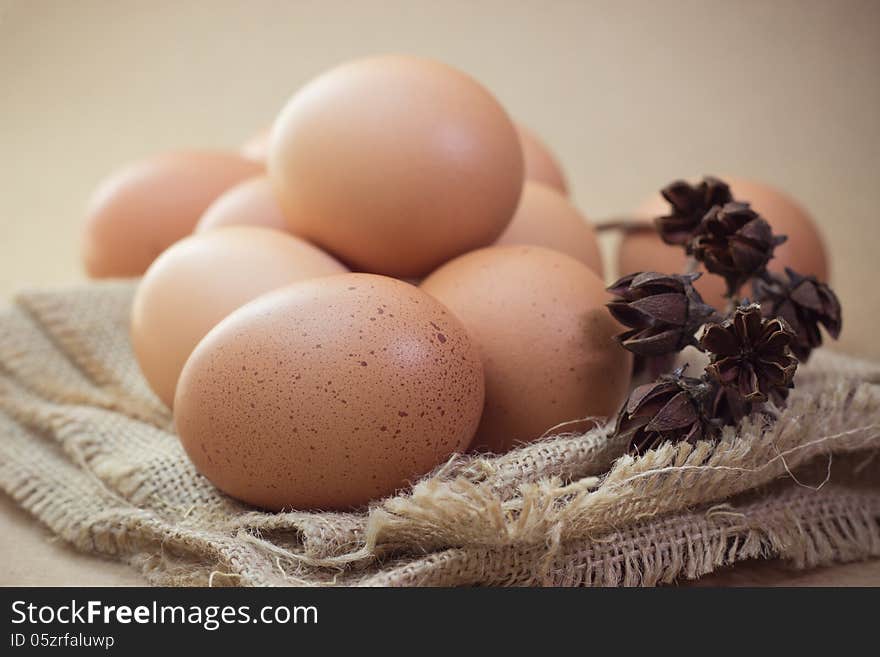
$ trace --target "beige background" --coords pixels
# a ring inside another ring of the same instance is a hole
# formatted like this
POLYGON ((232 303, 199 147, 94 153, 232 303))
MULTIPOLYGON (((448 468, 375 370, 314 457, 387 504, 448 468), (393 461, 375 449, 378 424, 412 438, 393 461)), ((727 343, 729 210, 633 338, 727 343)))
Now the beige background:
MULTIPOLYGON (((467 70, 492 89, 515 117, 542 134, 563 161, 579 205, 593 218, 625 212, 674 177, 723 172, 766 180, 787 189, 813 211, 832 250, 834 283, 846 309, 841 349, 880 359, 880 343, 870 322, 880 320, 880 294, 877 290, 880 225, 880 1, 844 1, 528 1, 196 1, 0 0, 0 297, 19 287, 80 279, 77 241, 82 208, 99 178, 126 161, 166 149, 184 147, 234 147, 269 122, 290 93, 310 77, 341 60, 378 52, 406 52, 435 57, 467 70)), ((26 581, 60 562, 54 551, 26 550, 21 544, 44 539, 16 518, 18 533, 0 532, 0 581, 26 581), (20 566, 25 553, 33 554, 29 567, 20 566)), ((77 572, 73 561, 49 573, 77 572)), ((14 521, 3 508, 0 520, 14 521)))

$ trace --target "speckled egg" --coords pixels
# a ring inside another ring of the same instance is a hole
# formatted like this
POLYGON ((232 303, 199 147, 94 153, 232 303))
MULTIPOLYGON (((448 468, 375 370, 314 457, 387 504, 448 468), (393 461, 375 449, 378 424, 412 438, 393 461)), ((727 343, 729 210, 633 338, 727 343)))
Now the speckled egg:
POLYGON ((332 257, 310 244, 286 233, 254 226, 230 226, 188 237, 178 242, 161 254, 149 268, 138 286, 132 305, 131 334, 134 351, 145 378, 162 401, 171 406, 180 372, 188 356, 202 337, 230 312, 264 293, 301 280, 346 272, 346 268, 332 257))
POLYGON ((616 413, 626 395, 630 381, 631 357, 612 337, 623 329, 606 310, 605 304, 610 298, 601 279, 589 268, 566 254, 540 247, 498 246, 467 253, 441 267, 422 282, 421 288, 444 303, 459 318, 478 344, 483 360, 486 382, 485 408, 473 447, 503 453, 517 443, 536 439, 560 423, 588 417, 608 417, 616 413))
POLYGON ((198 470, 223 491, 250 504, 269 509, 343 509, 356 507, 394 492, 470 445, 479 420, 484 398, 483 370, 477 349, 460 322, 443 305, 408 283, 378 275, 345 274, 298 283, 263 296, 232 313, 200 342, 182 371, 174 406, 175 421, 182 444, 198 470))

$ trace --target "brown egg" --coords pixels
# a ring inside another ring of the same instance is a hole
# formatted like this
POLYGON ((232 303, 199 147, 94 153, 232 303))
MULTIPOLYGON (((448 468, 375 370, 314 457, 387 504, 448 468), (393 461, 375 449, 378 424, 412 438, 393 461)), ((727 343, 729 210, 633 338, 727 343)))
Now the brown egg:
POLYGON ((212 203, 202 216, 197 225, 195 231, 200 232, 230 225, 256 225, 286 232, 286 221, 268 178, 261 176, 244 181, 226 191, 212 203))
POLYGON ((318 77, 294 95, 275 122, 270 143, 268 168, 292 232, 328 250, 356 269, 403 278, 422 276, 456 255, 492 243, 506 227, 516 208, 523 182, 523 156, 516 130, 502 107, 487 90, 465 74, 437 62, 402 56, 382 56, 344 64, 318 77))
POLYGON ((568 187, 565 176, 557 159, 545 144, 532 131, 520 124, 516 124, 520 139, 524 157, 525 179, 545 184, 556 189, 563 194, 568 194, 568 187))
MULTIPOLYGON (((772 271, 783 272, 786 266, 806 275, 813 275, 826 282, 830 275, 829 257, 824 241, 813 219, 802 206, 782 191, 759 182, 729 177, 722 177, 730 186, 735 199, 747 202, 770 223, 775 233, 788 235, 788 240, 777 248, 768 268, 772 271)), ((686 260, 682 249, 664 244, 655 233, 638 233, 625 237, 621 245, 619 269, 622 274, 665 266, 664 272, 683 271, 686 260)), ((713 305, 723 307, 725 286, 720 277, 704 273, 696 286, 706 301, 713 305)), ((637 217, 648 218, 667 213, 669 206, 658 193, 640 205, 635 213, 637 217)), ((751 291, 746 287, 740 293, 746 295, 751 291)))
MULTIPOLYGON (((683 273, 687 266, 687 258, 683 248, 671 246, 664 243, 653 228, 653 224, 645 222, 646 229, 624 234, 619 246, 618 259, 618 276, 641 271, 657 271, 663 273, 683 273)), ((700 267, 701 277, 693 283, 705 302, 720 310, 724 309, 727 302, 725 298, 726 286, 722 277, 706 273, 705 269, 700 267)))
POLYGON ((506 246, 486 248, 463 255, 438 269, 422 283, 421 288, 444 303, 460 319, 481 350, 486 380, 486 407, 473 446, 503 453, 517 442, 533 440, 559 423, 591 416, 609 417, 617 412, 628 391, 632 357, 612 337, 623 329, 612 319, 604 305, 609 298, 602 280, 591 270, 570 256, 540 247, 506 246))
POLYGON ((158 255, 174 242, 191 233, 202 214, 219 195, 238 182, 261 173, 264 167, 233 153, 217 152, 172 152, 129 165, 102 182, 92 197, 87 213, 82 252, 86 271, 91 278, 140 276, 158 255))
POLYGON ((595 231, 589 222, 565 196, 555 189, 538 182, 525 181, 519 205, 511 222, 496 242, 499 245, 531 245, 548 247, 575 257, 601 276, 603 272, 598 242, 595 231))
POLYGON ((265 165, 268 155, 268 149, 271 130, 268 128, 254 135, 243 144, 241 146, 239 152, 245 157, 265 165))
POLYGON ((188 237, 178 242, 160 255, 150 267, 139 285, 134 298, 131 321, 131 335, 135 354, 146 379, 159 398, 168 405, 172 404, 179 374, 194 347, 209 330, 232 311, 268 291, 305 279, 344 272, 346 268, 326 253, 292 235, 256 226, 231 226, 188 237))
POLYGON ((442 305, 412 285, 390 278, 366 274, 346 274, 294 284, 260 298, 232 313, 200 342, 185 366, 175 400, 175 422, 184 447, 199 471, 220 489, 241 500, 268 509, 343 509, 359 506, 392 493, 469 446, 483 407, 483 373, 477 349, 458 320, 442 305))

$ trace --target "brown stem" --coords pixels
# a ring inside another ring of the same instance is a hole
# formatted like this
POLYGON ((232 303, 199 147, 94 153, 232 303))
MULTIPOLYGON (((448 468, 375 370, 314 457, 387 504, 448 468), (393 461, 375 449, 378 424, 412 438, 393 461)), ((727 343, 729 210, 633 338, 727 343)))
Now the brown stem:
POLYGON ((625 233, 642 232, 653 232, 656 230, 653 223, 639 218, 623 216, 599 220, 592 223, 597 232, 620 231, 625 233))

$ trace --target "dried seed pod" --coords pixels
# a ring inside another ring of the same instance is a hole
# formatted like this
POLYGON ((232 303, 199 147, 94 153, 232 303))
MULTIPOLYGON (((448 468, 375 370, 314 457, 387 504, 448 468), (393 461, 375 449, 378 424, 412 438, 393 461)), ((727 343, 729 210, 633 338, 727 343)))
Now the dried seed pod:
POLYGON ((682 180, 675 181, 661 190, 661 194, 671 206, 670 214, 655 218, 655 225, 663 241, 669 244, 687 246, 690 242, 693 234, 708 211, 713 207, 725 204, 733 200, 729 186, 717 178, 706 176, 696 186, 682 180))
POLYGON ((609 287, 608 291, 615 295, 615 299, 607 304, 610 312, 619 322, 631 329, 615 337, 626 349, 642 356, 659 356, 677 352, 691 344, 696 344, 695 334, 702 325, 716 314, 713 308, 704 303, 692 283, 701 274, 668 275, 645 271, 623 277, 609 287))
POLYGON ((710 415, 720 426, 736 425, 744 418, 752 414, 755 409, 756 404, 745 401, 738 391, 721 385, 716 381, 707 377, 713 388, 714 393, 712 397, 710 415))
POLYGON ((774 248, 786 240, 785 236, 775 236, 768 222, 746 204, 734 202, 712 208, 702 220, 690 245, 694 257, 702 263, 708 271, 724 277, 728 287, 728 295, 733 296, 746 281, 765 269, 768 262, 773 256, 774 248))
POLYGON ((786 276, 768 274, 764 279, 756 279, 753 283, 753 291, 765 317, 782 317, 789 325, 796 335, 790 346, 792 351, 801 362, 806 362, 812 350, 822 345, 822 340, 819 325, 823 325, 832 338, 837 339, 842 328, 841 308, 838 298, 828 285, 820 282, 813 276, 803 276, 786 267, 786 276))
POLYGON ((710 363, 706 369, 707 374, 721 385, 736 392, 745 402, 762 403, 768 401, 773 393, 775 399, 779 399, 782 391, 790 387, 798 364, 789 347, 795 335, 782 318, 763 319, 760 306, 756 304, 747 304, 736 309, 732 318, 718 324, 707 324, 700 338, 700 347, 710 355, 710 363))
POLYGON ((641 453, 667 441, 677 442, 682 441, 694 442, 717 434, 717 425, 707 414, 707 405, 713 397, 713 387, 702 380, 683 376, 684 367, 669 375, 661 376, 657 381, 637 387, 632 392, 617 417, 615 431, 616 435, 629 437, 630 452, 641 453))

